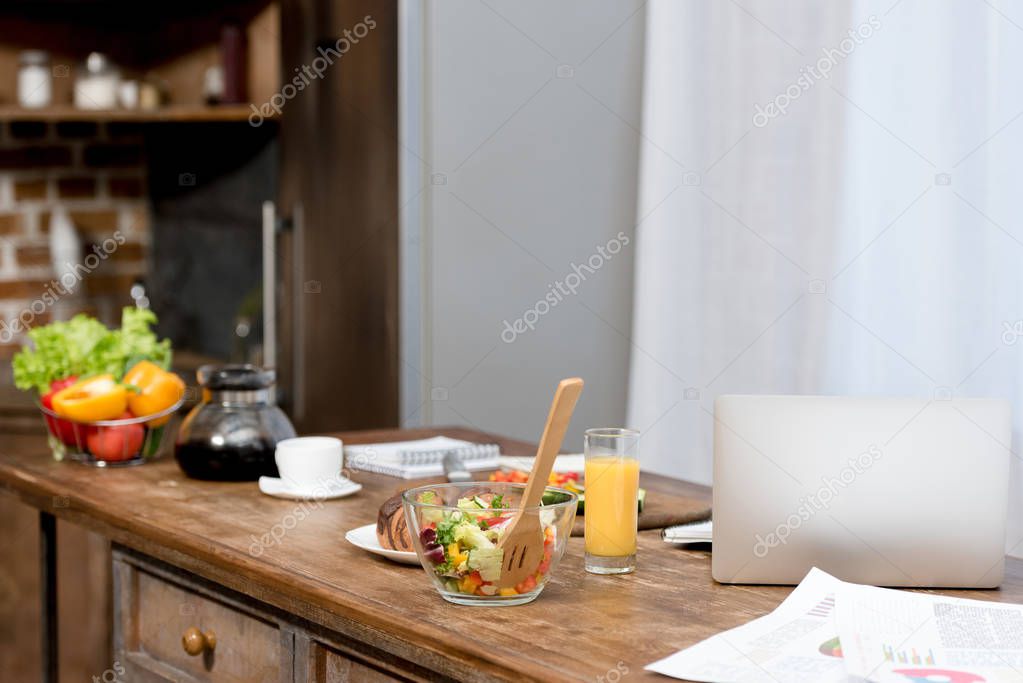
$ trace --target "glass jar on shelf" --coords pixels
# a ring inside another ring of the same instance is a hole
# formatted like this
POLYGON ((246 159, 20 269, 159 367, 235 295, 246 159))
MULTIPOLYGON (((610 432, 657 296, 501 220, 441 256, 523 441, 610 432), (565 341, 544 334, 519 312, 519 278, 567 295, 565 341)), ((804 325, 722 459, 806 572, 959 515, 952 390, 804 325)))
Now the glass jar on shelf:
POLYGON ((96 52, 89 54, 83 65, 79 68, 74 85, 74 106, 80 109, 93 110, 112 109, 117 107, 120 73, 106 55, 96 52))
POLYGON ((21 107, 35 109, 50 106, 52 99, 52 76, 49 53, 41 50, 27 50, 20 53, 17 80, 17 94, 18 102, 21 107))

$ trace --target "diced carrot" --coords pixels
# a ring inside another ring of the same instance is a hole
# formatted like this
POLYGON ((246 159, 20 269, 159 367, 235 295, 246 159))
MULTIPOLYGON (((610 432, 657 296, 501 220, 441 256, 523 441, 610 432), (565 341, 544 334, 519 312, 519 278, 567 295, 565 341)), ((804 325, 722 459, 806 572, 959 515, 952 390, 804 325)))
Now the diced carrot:
POLYGON ((481 578, 478 572, 474 571, 474 572, 463 577, 459 583, 459 588, 460 592, 471 594, 476 592, 477 588, 483 583, 481 578))
POLYGON ((538 575, 546 574, 549 568, 550 564, 549 560, 545 559, 545 561, 541 562, 538 568, 538 575))
POLYGON ((530 575, 516 586, 516 590, 520 593, 526 593, 535 588, 537 584, 536 580, 534 576, 530 575))

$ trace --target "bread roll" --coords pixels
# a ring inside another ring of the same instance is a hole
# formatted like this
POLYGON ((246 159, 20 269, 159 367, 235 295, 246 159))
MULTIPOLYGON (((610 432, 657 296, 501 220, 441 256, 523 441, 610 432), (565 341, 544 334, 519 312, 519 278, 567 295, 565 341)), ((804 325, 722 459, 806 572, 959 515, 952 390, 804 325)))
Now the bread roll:
POLYGON ((414 552, 411 536, 406 522, 400 493, 384 501, 379 510, 376 530, 379 543, 383 548, 401 551, 414 552))

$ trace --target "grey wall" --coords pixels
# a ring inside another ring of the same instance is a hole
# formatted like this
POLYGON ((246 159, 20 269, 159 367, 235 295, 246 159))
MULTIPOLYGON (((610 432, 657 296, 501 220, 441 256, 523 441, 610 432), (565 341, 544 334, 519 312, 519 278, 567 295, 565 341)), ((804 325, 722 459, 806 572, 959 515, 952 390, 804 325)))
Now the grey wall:
POLYGON ((407 235, 404 271, 418 257, 421 311, 419 345, 406 343, 406 424, 465 424, 534 441, 538 439, 555 384, 562 377, 581 375, 587 383, 564 447, 581 451, 584 427, 619 425, 625 420, 636 198, 644 12, 641 3, 618 0, 577 0, 557 3, 444 0, 418 5, 422 28, 419 138, 406 151, 402 162, 419 173, 405 174, 406 223, 417 225, 418 235, 407 235), (502 330, 532 309, 540 313, 534 328, 516 336, 502 330), (576 294, 551 294, 556 306, 538 305, 559 282, 578 285, 576 294), (582 282, 569 274, 592 258, 599 267, 582 282), (615 255, 620 231, 629 243, 615 255))

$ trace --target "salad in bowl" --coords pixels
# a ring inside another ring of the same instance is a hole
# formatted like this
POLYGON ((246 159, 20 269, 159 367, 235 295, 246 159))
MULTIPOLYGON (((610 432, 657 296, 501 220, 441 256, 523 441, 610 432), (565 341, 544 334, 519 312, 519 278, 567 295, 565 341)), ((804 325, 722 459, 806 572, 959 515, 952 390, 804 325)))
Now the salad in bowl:
POLYGON ((524 524, 531 517, 539 520, 544 539, 543 553, 535 568, 525 579, 513 586, 499 587, 504 556, 501 541, 518 512, 525 485, 516 483, 490 482, 463 482, 423 486, 407 490, 402 496, 406 521, 421 564, 443 598, 456 604, 475 605, 512 605, 530 602, 538 596, 548 581, 566 549, 577 507, 577 496, 570 491, 548 487, 539 506, 525 510, 524 524))

